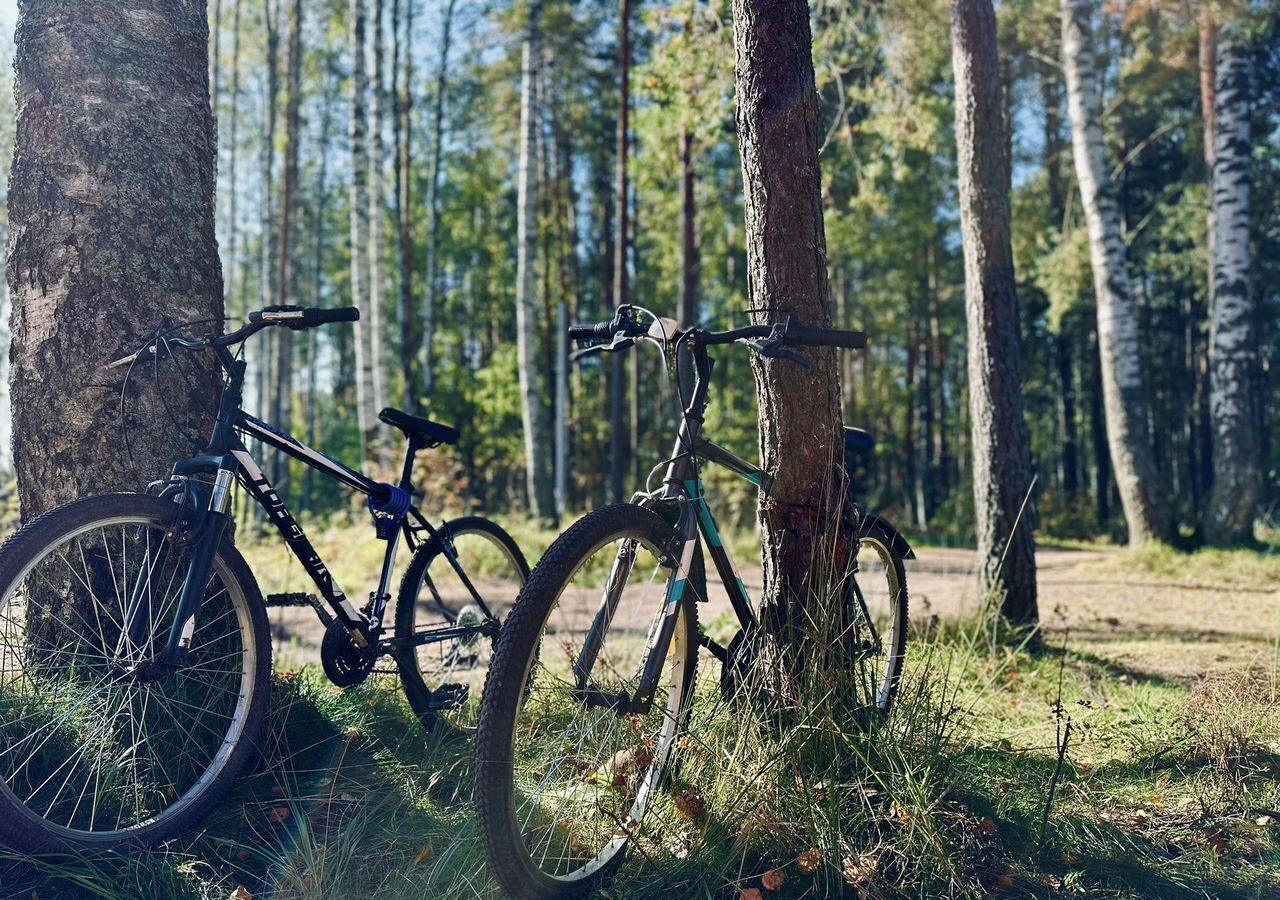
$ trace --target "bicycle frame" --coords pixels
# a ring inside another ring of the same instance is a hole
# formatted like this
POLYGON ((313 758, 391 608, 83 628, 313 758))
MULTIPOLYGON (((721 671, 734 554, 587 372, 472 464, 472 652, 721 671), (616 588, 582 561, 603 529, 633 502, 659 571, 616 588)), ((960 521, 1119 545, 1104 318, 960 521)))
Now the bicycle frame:
MULTIPOLYGON (((166 649, 156 662, 164 671, 182 667, 194 631, 196 615, 210 576, 213 560, 230 519, 232 487, 237 477, 260 506, 306 572, 333 613, 330 617, 319 606, 315 609, 327 628, 336 618, 359 648, 381 654, 459 638, 491 628, 495 618, 457 560, 446 534, 441 542, 447 559, 485 616, 479 625, 441 627, 407 637, 382 640, 383 614, 390 599, 391 580, 401 536, 413 552, 421 542, 420 536, 441 536, 413 504, 388 540, 377 586, 364 613, 353 606, 280 496, 241 440, 241 435, 249 435, 355 491, 373 498, 384 496, 390 486, 378 483, 241 409, 246 364, 223 347, 213 348, 228 376, 210 441, 202 454, 177 462, 160 496, 182 497, 185 507, 189 493, 196 521, 191 530, 196 546, 183 587, 166 649), (192 476, 212 476, 212 490, 192 476)), ((127 619, 134 628, 147 617, 137 615, 150 596, 146 578, 140 578, 131 596, 127 619)), ((399 489, 412 492, 410 478, 415 453, 426 445, 410 437, 399 489)), ((157 553, 167 553, 167 541, 157 553)))

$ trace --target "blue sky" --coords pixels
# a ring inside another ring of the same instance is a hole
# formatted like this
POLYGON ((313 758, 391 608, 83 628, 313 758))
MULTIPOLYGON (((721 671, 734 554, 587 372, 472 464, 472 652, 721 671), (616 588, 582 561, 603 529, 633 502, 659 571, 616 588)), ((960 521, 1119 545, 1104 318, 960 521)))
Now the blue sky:
POLYGON ((0 26, 6 31, 11 31, 14 21, 16 18, 17 0, 0 0, 0 26))

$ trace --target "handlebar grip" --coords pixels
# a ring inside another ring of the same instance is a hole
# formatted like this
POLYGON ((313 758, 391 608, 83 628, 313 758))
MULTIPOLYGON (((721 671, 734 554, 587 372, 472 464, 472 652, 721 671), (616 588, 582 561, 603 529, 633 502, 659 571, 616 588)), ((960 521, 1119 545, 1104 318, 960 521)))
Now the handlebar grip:
POLYGON ((356 307, 349 307, 328 309, 316 308, 306 308, 290 306, 271 306, 258 311, 250 312, 248 318, 251 323, 263 323, 269 325, 282 325, 291 329, 298 330, 316 327, 324 324, 359 321, 361 311, 356 307))
POLYGON ((359 321, 360 317, 360 311, 358 307, 343 307, 330 309, 314 308, 304 310, 304 321, 308 326, 359 321))
POLYGON ((592 325, 571 325, 568 329, 568 335, 571 340, 581 341, 609 337, 614 334, 614 324, 610 322, 603 322, 592 325))
POLYGON ((820 328, 798 324, 788 326, 786 333, 786 342, 808 346, 828 346, 852 349, 864 349, 867 345, 867 335, 862 332, 820 328))

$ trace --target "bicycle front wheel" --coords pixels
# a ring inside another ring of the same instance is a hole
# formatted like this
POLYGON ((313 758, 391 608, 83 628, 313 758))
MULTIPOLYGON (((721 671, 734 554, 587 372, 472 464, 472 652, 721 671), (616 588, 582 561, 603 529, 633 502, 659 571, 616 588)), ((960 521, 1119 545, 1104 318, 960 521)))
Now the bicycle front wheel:
POLYGON ((186 666, 167 673, 147 664, 166 647, 194 547, 171 542, 168 531, 180 509, 175 503, 134 493, 74 501, 33 521, 0 547, 0 838, 27 852, 149 845, 166 840, 196 823, 228 786, 241 767, 269 699, 270 644, 266 616, 256 582, 241 556, 228 542, 220 546, 190 640, 186 666))
MULTIPOLYGON (((658 788, 688 714, 697 655, 696 598, 705 590, 702 584, 675 585, 680 576, 667 554, 673 527, 653 512, 634 505, 618 505, 591 512, 557 539, 536 569, 500 634, 481 704, 476 753, 476 809, 490 869, 509 894, 524 898, 561 898, 584 894, 618 869, 631 842, 660 833, 646 828, 651 821, 668 820, 674 805, 658 788), (668 607, 667 596, 675 597, 675 631, 661 665, 657 688, 647 713, 622 711, 603 698, 634 698, 668 607)), ((694 565, 690 579, 696 580, 702 567, 694 565)))

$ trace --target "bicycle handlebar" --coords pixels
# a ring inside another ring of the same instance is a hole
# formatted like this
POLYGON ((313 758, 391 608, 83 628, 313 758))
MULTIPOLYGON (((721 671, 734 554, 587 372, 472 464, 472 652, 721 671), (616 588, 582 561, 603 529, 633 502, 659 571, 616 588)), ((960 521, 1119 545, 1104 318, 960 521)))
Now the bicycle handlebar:
POLYGON ((242 342, 259 331, 272 326, 283 326, 295 330, 304 330, 331 323, 354 322, 360 320, 360 311, 358 307, 322 308, 306 308, 294 306, 270 306, 248 314, 249 323, 230 333, 194 340, 175 333, 154 336, 136 352, 106 364, 107 369, 123 367, 132 364, 150 350, 154 355, 160 345, 187 350, 202 350, 208 348, 228 347, 242 342))
MULTIPOLYGON (((862 332, 808 326, 791 317, 787 322, 773 325, 753 325, 721 332, 704 331, 700 329, 691 329, 681 332, 678 336, 697 332, 697 340, 707 345, 718 345, 744 341, 773 339, 775 346, 827 346, 851 349, 864 349, 867 345, 867 335, 862 332)), ((637 337, 649 334, 649 328, 628 317, 631 308, 620 309, 612 321, 569 326, 568 333, 570 339, 579 341, 592 340, 603 340, 613 336, 637 337)))

